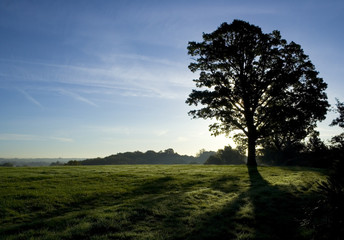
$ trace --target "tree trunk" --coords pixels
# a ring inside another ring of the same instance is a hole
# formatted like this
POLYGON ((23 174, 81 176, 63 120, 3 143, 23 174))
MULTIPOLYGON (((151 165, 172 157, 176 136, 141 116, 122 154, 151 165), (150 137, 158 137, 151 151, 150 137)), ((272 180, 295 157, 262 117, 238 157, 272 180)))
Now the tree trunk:
POLYGON ((247 166, 257 166, 256 157, 256 149, 255 151, 256 145, 256 138, 253 136, 248 136, 248 151, 247 166))

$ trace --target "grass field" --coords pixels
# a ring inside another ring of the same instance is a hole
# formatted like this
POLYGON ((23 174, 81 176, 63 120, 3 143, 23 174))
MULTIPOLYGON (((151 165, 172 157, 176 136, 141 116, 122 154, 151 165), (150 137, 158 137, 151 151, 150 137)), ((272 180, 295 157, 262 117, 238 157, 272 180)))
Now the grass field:
POLYGON ((303 218, 304 208, 314 197, 314 190, 317 186, 316 182, 326 178, 322 170, 299 168, 258 167, 258 171, 250 170, 245 166, 212 166, 186 165, 172 166, 152 165, 140 166, 132 165, 130 166, 93 166, 18 168, 0 168, 0 239, 7 239, 211 239, 307 239, 308 230, 301 227, 300 222, 303 218))

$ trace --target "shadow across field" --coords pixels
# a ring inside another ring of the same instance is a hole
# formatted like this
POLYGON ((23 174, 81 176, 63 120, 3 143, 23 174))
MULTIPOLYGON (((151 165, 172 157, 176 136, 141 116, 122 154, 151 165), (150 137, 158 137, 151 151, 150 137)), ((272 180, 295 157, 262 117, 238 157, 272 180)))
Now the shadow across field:
MULTIPOLYGON (((184 237, 186 239, 272 239, 276 240, 281 239, 300 239, 299 226, 297 218, 301 213, 297 201, 300 200, 293 196, 287 188, 273 186, 263 178, 256 167, 249 167, 248 170, 250 185, 248 190, 238 195, 235 199, 224 206, 220 211, 216 211, 203 221, 199 227, 189 235, 184 237)), ((215 189, 219 189, 225 192, 229 192, 233 191, 233 185, 229 185, 228 189, 223 189, 216 186, 215 189)))
POLYGON ((28 223, 19 224, 0 231, 0 235, 15 235, 25 238, 45 239, 53 236, 57 239, 169 239, 187 239, 191 240, 210 239, 302 239, 297 219, 300 219, 304 202, 290 185, 271 184, 271 176, 277 176, 270 173, 269 181, 263 178, 257 168, 239 168, 231 169, 232 173, 210 174, 198 174, 186 171, 170 174, 162 174, 142 176, 134 180, 134 174, 129 182, 127 176, 115 175, 118 179, 113 184, 120 184, 119 179, 127 180, 130 186, 123 192, 110 191, 101 193, 96 191, 88 196, 71 203, 48 214, 43 214, 28 223))
POLYGON ((248 170, 251 183, 250 189, 247 193, 253 205, 254 211, 256 234, 257 239, 300 239, 299 224, 296 217, 302 215, 302 210, 297 202, 302 200, 296 198, 287 187, 275 186, 270 185, 261 175, 256 167, 249 167, 248 170))
MULTIPOLYGON (((159 236, 163 239, 259 239, 300 239, 299 226, 297 219, 303 212, 298 203, 299 199, 294 196, 288 187, 274 186, 264 179, 256 168, 250 167, 248 171, 247 190, 243 191, 237 183, 241 180, 234 176, 223 176, 216 179, 211 183, 209 188, 204 188, 200 182, 194 181, 181 184, 172 177, 162 177, 146 183, 136 189, 132 194, 140 197, 130 204, 126 210, 132 226, 149 227, 153 237, 159 236), (229 199, 219 208, 210 209, 203 200, 210 194, 214 194, 214 191, 226 194, 234 194, 233 198, 229 199), (198 191, 193 189, 199 183, 198 191)), ((130 229, 121 229, 125 231, 130 229)))

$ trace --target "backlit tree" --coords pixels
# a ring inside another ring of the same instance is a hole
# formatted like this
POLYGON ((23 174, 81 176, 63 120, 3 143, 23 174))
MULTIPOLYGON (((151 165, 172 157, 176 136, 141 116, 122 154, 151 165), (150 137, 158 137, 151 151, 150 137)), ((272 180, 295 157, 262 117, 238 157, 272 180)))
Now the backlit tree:
POLYGON ((194 118, 214 119, 218 121, 209 126, 214 135, 223 133, 227 134, 239 129, 247 141, 248 151, 247 165, 256 166, 256 150, 257 140, 289 134, 293 138, 303 139, 313 130, 318 120, 324 120, 328 106, 327 97, 324 91, 328 85, 322 79, 318 77, 318 73, 308 57, 303 51, 300 45, 282 39, 279 30, 266 34, 262 32, 261 28, 239 20, 235 20, 230 24, 224 23, 215 31, 209 34, 203 34, 203 42, 189 42, 188 53, 195 59, 189 66, 190 71, 199 73, 199 78, 194 80, 197 90, 193 90, 185 103, 190 105, 201 106, 189 112, 194 118))

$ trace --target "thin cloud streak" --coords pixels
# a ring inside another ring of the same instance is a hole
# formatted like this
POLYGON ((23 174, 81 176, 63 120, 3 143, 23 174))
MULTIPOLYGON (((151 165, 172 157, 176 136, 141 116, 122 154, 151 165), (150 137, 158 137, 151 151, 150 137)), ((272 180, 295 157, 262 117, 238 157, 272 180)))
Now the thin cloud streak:
POLYGON ((95 132, 110 135, 114 135, 112 134, 119 135, 117 134, 124 135, 130 135, 135 132, 134 129, 126 126, 117 127, 107 126, 85 126, 82 128, 86 131, 91 132, 95 132))
POLYGON ((28 100, 41 108, 43 108, 43 107, 40 102, 39 102, 25 91, 21 89, 18 89, 18 91, 22 93, 28 100))
MULTIPOLYGON (((193 84, 189 81, 191 75, 184 65, 170 61, 169 60, 129 54, 130 55, 119 55, 103 56, 104 67, 98 67, 92 66, 86 67, 82 67, 70 65, 63 65, 38 62, 32 62, 1 59, 1 61, 7 61, 46 67, 46 69, 40 67, 30 69, 30 73, 21 71, 25 66, 16 66, 18 74, 13 76, 14 78, 33 88, 39 83, 40 88, 44 82, 43 87, 47 87, 53 83, 74 85, 74 88, 79 86, 78 90, 91 87, 96 88, 101 92, 108 92, 112 89, 111 95, 117 89, 116 93, 124 96, 141 97, 154 97, 171 99, 176 98, 185 97, 186 91, 187 93, 193 84), (129 66, 123 59, 128 59, 132 62, 129 66)), ((94 106, 97 105, 88 99, 75 93, 69 93, 70 96, 94 106)), ((1 75, 11 75, 3 71, 1 75)))
POLYGON ((157 131, 155 132, 156 136, 160 137, 168 135, 169 131, 170 130, 159 130, 161 131, 157 131))
POLYGON ((81 102, 86 103, 92 106, 97 107, 99 106, 93 102, 92 101, 81 96, 75 93, 62 89, 61 89, 57 91, 59 92, 59 93, 63 95, 71 97, 76 100, 81 102))
POLYGON ((48 139, 54 140, 60 142, 69 143, 74 142, 74 140, 70 138, 60 137, 51 137, 48 139))
POLYGON ((26 134, 8 133, 4 133, 0 134, 0 141, 47 141, 51 140, 61 142, 74 142, 74 140, 70 138, 60 137, 47 137, 36 135, 26 134))

